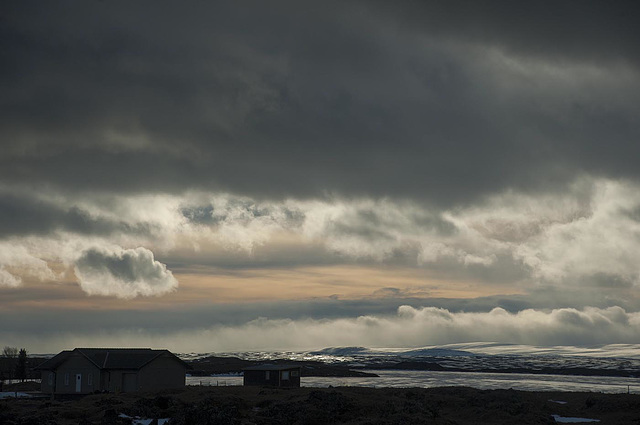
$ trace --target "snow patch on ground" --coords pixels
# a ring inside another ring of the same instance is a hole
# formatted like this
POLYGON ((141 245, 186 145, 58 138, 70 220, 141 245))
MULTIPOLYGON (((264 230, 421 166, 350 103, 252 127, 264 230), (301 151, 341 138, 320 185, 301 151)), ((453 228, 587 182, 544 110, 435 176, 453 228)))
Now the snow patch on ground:
POLYGON ((8 398, 12 398, 16 397, 21 398, 28 398, 33 396, 31 395, 26 393, 20 392, 16 392, 10 391, 12 392, 0 392, 0 399, 8 398))
MULTIPOLYGON (((153 419, 136 417, 132 417, 127 415, 123 413, 121 413, 118 417, 131 419, 133 425, 150 425, 153 420, 153 419)), ((158 425, 164 425, 169 423, 170 418, 159 418, 158 421, 158 425)))
POLYGON ((600 422, 600 420, 596 419, 581 418, 575 417, 564 417, 557 415, 552 415, 552 416, 557 423, 581 423, 600 422))

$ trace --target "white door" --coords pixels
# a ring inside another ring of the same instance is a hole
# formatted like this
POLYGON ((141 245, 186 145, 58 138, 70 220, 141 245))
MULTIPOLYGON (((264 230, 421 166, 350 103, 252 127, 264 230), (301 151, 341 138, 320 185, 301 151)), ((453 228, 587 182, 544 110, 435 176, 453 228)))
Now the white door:
POLYGON ((81 392, 82 376, 81 374, 76 374, 76 386, 75 391, 77 392, 81 392))

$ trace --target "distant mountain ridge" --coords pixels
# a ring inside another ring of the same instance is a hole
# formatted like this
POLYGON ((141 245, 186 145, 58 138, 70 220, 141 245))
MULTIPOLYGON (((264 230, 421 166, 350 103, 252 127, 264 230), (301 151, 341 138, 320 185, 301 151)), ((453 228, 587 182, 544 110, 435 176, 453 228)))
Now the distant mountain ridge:
POLYGON ((566 375, 640 377, 640 344, 622 344, 586 347, 562 346, 545 347, 509 344, 478 342, 402 349, 396 348, 371 348, 359 346, 331 347, 309 351, 260 351, 218 354, 186 354, 183 359, 193 362, 196 369, 207 363, 197 360, 209 357, 209 366, 202 367, 204 375, 215 369, 240 370, 243 362, 257 363, 279 361, 295 362, 302 365, 307 376, 353 376, 378 370, 416 370, 515 373, 566 375), (238 365, 221 367, 230 359, 214 359, 215 356, 234 357, 238 365))
POLYGON ((402 350, 396 350, 374 349, 363 347, 329 347, 320 350, 308 352, 310 354, 320 356, 327 355, 343 357, 362 356, 362 355, 371 356, 398 356, 419 357, 423 356, 434 357, 476 356, 477 355, 469 351, 454 349, 434 347, 430 347, 402 350))

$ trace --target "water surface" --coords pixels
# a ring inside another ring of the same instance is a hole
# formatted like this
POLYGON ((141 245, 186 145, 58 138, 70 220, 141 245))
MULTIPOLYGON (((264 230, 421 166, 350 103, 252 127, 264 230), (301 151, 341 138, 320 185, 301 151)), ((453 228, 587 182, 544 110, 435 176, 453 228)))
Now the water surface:
MULTIPOLYGON (((380 377, 350 377, 346 378, 326 377, 301 377, 301 386, 306 387, 350 386, 403 388, 416 387, 424 388, 450 386, 465 386, 481 389, 510 389, 532 391, 550 391, 624 393, 628 391, 635 394, 640 394, 640 379, 636 378, 573 376, 530 374, 499 373, 458 372, 409 371, 372 370, 380 377)), ((187 377, 187 385, 198 385, 229 386, 242 385, 242 376, 236 375, 218 375, 209 377, 187 377)))

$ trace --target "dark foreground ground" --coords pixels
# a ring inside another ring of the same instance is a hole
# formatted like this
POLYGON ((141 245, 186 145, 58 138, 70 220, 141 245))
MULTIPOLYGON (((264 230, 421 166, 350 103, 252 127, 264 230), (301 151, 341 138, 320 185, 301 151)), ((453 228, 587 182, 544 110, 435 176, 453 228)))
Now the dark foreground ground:
POLYGON ((187 387, 183 389, 142 394, 112 394, 92 395, 73 400, 25 399, 0 399, 0 425, 128 424, 132 420, 118 417, 120 413, 145 418, 171 418, 170 424, 198 425, 203 424, 301 424, 507 424, 554 424, 553 414, 562 416, 601 419, 600 424, 640 424, 640 395, 587 393, 526 392, 511 390, 479 390, 463 387, 419 389, 381 389, 350 387, 318 389, 310 388, 284 389, 253 387, 187 387))

